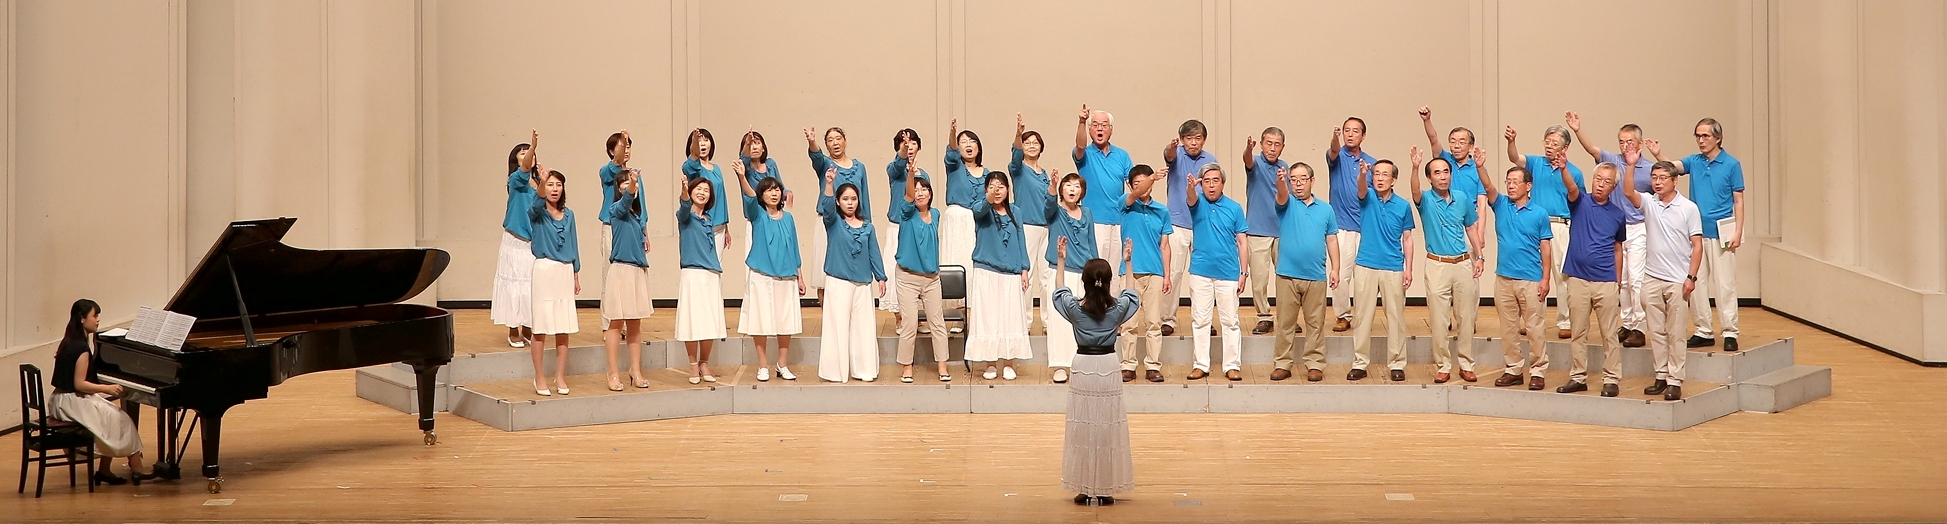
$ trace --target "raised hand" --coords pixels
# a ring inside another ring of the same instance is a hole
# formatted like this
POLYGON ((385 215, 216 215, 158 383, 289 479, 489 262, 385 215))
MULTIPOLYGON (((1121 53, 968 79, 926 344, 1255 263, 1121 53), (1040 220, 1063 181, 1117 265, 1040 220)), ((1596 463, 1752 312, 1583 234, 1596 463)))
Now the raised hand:
POLYGON ((1416 146, 1412 146, 1410 149, 1409 159, 1416 168, 1423 164, 1424 156, 1423 151, 1416 146))
POLYGON ((1125 264, 1132 261, 1133 245, 1126 238, 1123 243, 1124 245, 1124 254, 1123 261, 1125 264))
POLYGON ((1510 125, 1505 127, 1504 136, 1507 142, 1514 143, 1517 137, 1517 133, 1514 127, 1510 125))
POLYGON ((1480 163, 1485 156, 1485 151, 1477 145, 1473 149, 1470 156, 1477 164, 1480 163))
POLYGON ((803 135, 807 142, 813 149, 819 148, 815 136, 816 129, 815 126, 810 126, 803 128, 803 135))
POLYGON ((1067 259, 1067 254, 1069 237, 1063 236, 1058 238, 1057 243, 1057 264, 1065 264, 1067 259))
POLYGON ((1573 111, 1565 111, 1565 120, 1567 125, 1572 132, 1577 135, 1581 134, 1579 115, 1573 111))
POLYGON ((824 179, 826 190, 829 192, 836 192, 835 181, 837 173, 836 169, 829 166, 825 172, 824 179))
POLYGON ((1025 127, 1024 120, 1021 113, 1017 112, 1016 117, 1016 121, 1017 127, 1016 136, 1019 136, 1025 132, 1025 127))
POLYGON ((1256 137, 1248 135, 1245 141, 1245 150, 1247 153, 1255 148, 1256 144, 1256 137))
POLYGON ((1087 121, 1091 113, 1091 111, 1087 104, 1083 104, 1081 109, 1078 115, 1078 120, 1084 123, 1087 121))
POLYGON ((1423 105, 1418 111, 1418 114, 1423 121, 1430 121, 1431 115, 1430 106, 1423 105))
POLYGON ((1286 167, 1279 167, 1276 172, 1276 176, 1279 184, 1289 184, 1289 169, 1286 167))
POLYGON ((1661 159, 1660 141, 1652 139, 1646 139, 1642 141, 1643 147, 1649 151, 1653 157, 1661 159))
POLYGON ((745 166, 743 161, 739 161, 737 162, 733 162, 729 164, 731 169, 736 176, 743 177, 745 174, 745 166))
MULTIPOLYGON (((957 141, 958 130, 957 117, 950 119, 950 126, 949 139, 953 142, 949 142, 950 145, 957 141)), ((957 146, 952 148, 957 149, 957 146)))

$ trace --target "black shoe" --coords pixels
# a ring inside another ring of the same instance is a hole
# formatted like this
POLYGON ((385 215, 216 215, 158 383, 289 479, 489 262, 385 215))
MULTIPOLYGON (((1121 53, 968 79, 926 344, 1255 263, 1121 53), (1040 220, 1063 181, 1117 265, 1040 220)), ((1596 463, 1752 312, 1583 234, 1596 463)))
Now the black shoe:
POLYGON ((1098 496, 1097 501, 1098 505, 1104 506, 1113 505, 1115 502, 1114 498, 1110 496, 1098 496))
POLYGON ((1363 369, 1353 369, 1348 372, 1345 380, 1352 381, 1357 381, 1366 378, 1368 375, 1367 371, 1363 369))
POLYGON ((1175 328, 1174 325, 1168 324, 1164 324, 1161 328, 1161 336, 1173 336, 1175 332, 1175 328))
POLYGON ((117 486, 125 484, 130 481, 125 478, 117 476, 108 471, 98 471, 93 477, 93 481, 98 484, 117 486))
POLYGON ((1739 350, 1739 346, 1737 338, 1728 336, 1724 337, 1722 349, 1726 352, 1735 352, 1739 350))
POLYGON ((1605 383, 1602 388, 1600 395, 1603 397, 1616 397, 1619 393, 1619 388, 1618 384, 1612 383, 1605 383))
POLYGON ((1581 381, 1571 381, 1557 388, 1557 393, 1572 393, 1586 391, 1588 390, 1586 383, 1581 381))
POLYGON ((1687 348, 1692 348, 1709 347, 1715 345, 1716 342, 1714 338, 1708 338, 1694 335, 1689 338, 1686 344, 1687 348))
POLYGON ((150 473, 131 472, 131 480, 135 486, 140 486, 145 481, 161 478, 161 473, 152 470, 150 473))
POLYGON ((1668 401, 1674 401, 1682 399, 1681 387, 1676 385, 1670 385, 1664 393, 1664 399, 1668 401))
POLYGON ((1252 331, 1252 335, 1263 335, 1269 333, 1273 330, 1273 322, 1268 320, 1259 320, 1252 331))
POLYGON ((1390 370, 1390 377, 1392 381, 1399 382, 1404 381, 1406 377, 1404 370, 1390 370))
POLYGON ((1624 328, 1619 328, 1616 334, 1616 339, 1619 344, 1627 341, 1628 334, 1631 330, 1624 328))
POLYGON ((1078 494, 1073 500, 1076 505, 1087 505, 1092 498, 1084 494, 1078 494))
POLYGON ((1651 386, 1647 387, 1643 390, 1643 394, 1652 396, 1662 394, 1669 386, 1666 380, 1657 378, 1651 386))

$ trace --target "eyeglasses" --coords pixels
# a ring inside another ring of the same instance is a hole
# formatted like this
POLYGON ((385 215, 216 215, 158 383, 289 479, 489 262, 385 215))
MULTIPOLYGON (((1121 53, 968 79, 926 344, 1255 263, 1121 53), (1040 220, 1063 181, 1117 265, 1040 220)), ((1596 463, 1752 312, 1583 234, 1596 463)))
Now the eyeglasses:
POLYGON ((1652 174, 1650 178, 1653 180, 1673 180, 1675 176, 1667 174, 1652 174))
POLYGON ((1712 134, 1706 133, 1698 133, 1693 135, 1696 138, 1710 138, 1714 136, 1712 134))
POLYGON ((1093 128, 1108 128, 1112 126, 1112 124, 1105 122, 1090 122, 1088 125, 1093 128))

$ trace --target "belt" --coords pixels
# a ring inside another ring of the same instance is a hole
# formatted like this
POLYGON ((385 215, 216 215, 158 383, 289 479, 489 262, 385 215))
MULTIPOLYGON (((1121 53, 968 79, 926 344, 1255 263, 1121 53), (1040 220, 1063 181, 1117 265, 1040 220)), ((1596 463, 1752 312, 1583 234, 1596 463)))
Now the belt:
POLYGON ((1083 355, 1111 355, 1116 353, 1115 346, 1102 346, 1078 345, 1077 349, 1077 353, 1083 355))
POLYGON ((1569 218, 1551 216, 1549 220, 1553 223, 1564 224, 1569 224, 1569 218))
POLYGON ((900 272, 924 278, 937 278, 938 273, 920 273, 904 267, 897 267, 900 272))
POLYGON ((1429 252, 1427 255, 1428 258, 1435 261, 1452 264, 1469 260, 1472 256, 1468 253, 1464 253, 1460 255, 1452 257, 1448 257, 1434 254, 1429 252))

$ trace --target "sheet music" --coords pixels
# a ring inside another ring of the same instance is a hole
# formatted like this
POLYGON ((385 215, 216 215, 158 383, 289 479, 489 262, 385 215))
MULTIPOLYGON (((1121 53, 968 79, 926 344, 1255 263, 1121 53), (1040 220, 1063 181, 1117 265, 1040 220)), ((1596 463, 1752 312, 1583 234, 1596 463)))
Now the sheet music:
POLYGON ((1717 224, 1719 235, 1720 246, 1725 249, 1729 249, 1730 245, 1728 232, 1733 230, 1738 226, 1735 217, 1727 217, 1722 219, 1717 220, 1717 224))
POLYGON ((186 340, 187 335, 193 326, 196 318, 172 312, 164 311, 164 319, 157 340, 152 344, 174 351, 179 351, 186 340))
POLYGON ((105 336, 116 337, 118 336, 125 337, 129 330, 123 328, 114 328, 100 333, 100 335, 105 336))
POLYGON ((160 333, 164 319, 160 311, 144 306, 139 308, 137 316, 128 331, 127 340, 155 345, 155 341, 160 333))

